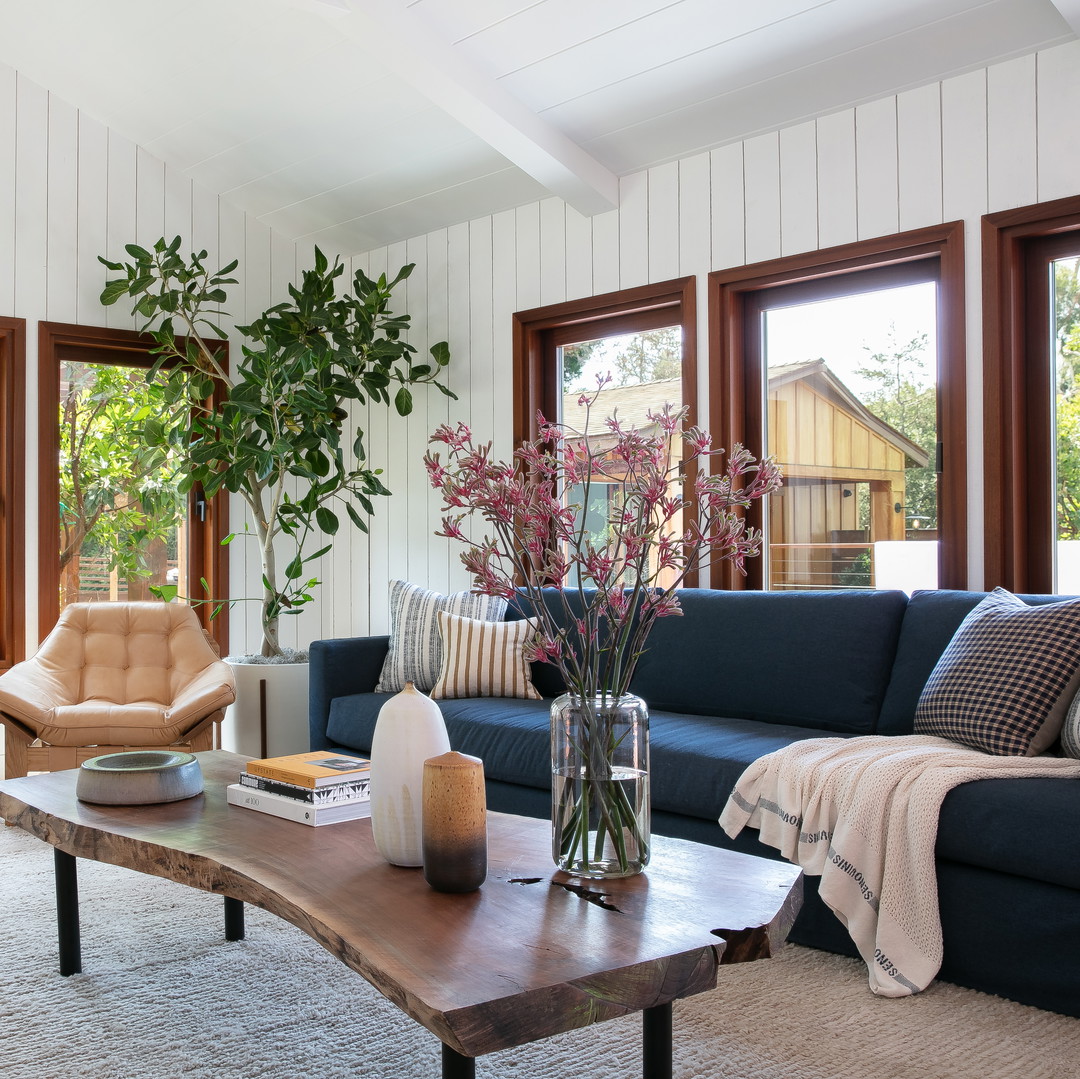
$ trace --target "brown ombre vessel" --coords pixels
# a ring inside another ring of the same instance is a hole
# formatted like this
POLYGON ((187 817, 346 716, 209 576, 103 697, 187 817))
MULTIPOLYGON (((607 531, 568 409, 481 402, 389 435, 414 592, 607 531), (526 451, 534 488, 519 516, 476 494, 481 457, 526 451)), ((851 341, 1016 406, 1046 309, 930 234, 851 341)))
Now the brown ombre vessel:
POLYGON ((424 876, 431 887, 441 892, 458 893, 474 891, 482 885, 487 875, 487 823, 483 763, 478 758, 451 751, 425 760, 423 773, 422 838, 424 876))

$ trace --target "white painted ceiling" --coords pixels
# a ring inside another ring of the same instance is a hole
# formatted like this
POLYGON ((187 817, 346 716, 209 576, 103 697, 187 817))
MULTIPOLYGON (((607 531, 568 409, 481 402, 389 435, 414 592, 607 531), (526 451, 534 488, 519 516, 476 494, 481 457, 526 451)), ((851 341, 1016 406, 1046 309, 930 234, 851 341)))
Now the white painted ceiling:
POLYGON ((289 237, 348 255, 555 193, 586 214, 616 205, 620 175, 1068 40, 1080 29, 1080 0, 0 0, 0 60, 289 237))

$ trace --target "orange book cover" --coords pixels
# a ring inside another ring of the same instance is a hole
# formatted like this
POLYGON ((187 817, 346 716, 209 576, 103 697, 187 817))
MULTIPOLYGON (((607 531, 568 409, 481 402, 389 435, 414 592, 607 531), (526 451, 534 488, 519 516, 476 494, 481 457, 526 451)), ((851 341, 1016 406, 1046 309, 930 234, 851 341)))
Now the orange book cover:
POLYGON ((370 772, 370 761, 364 758, 325 750, 320 750, 249 761, 246 766, 247 773, 306 787, 315 788, 357 779, 370 772))

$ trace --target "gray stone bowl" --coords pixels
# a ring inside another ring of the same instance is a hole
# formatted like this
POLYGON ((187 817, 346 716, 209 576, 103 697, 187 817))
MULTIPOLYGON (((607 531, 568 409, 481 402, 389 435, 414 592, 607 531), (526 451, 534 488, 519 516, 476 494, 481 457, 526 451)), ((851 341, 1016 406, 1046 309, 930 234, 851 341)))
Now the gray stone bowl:
POLYGON ((193 797, 204 790, 203 776, 197 759, 190 753, 168 750, 157 751, 141 750, 102 755, 85 761, 80 767, 76 788, 76 797, 83 802, 112 805, 135 805, 171 802, 193 797))

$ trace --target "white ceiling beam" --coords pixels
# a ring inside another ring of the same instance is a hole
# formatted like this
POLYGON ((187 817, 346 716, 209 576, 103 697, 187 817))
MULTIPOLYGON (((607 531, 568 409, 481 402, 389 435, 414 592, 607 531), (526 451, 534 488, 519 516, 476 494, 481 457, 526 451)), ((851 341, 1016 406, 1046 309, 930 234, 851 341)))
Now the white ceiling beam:
POLYGON ((1080 0, 1051 0, 1054 6, 1066 21, 1074 32, 1080 35, 1080 0))
POLYGON ((482 75, 465 62, 446 41, 433 34, 424 22, 392 0, 320 0, 319 5, 340 31, 350 35, 393 75, 402 79, 549 190, 587 217, 618 207, 619 177, 559 130, 541 118, 489 78, 482 75))

